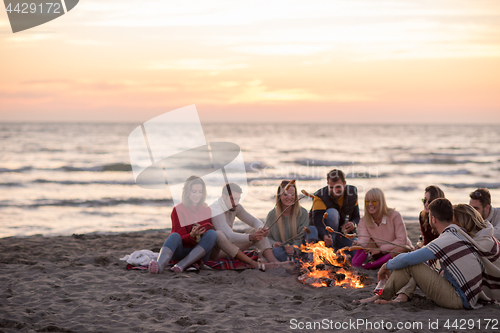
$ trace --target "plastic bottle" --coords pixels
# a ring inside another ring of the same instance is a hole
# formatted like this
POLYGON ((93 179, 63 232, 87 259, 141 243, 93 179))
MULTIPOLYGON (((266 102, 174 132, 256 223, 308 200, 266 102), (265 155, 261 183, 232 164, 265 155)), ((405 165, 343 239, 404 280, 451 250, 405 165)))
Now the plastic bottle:
POLYGON ((423 245, 423 236, 421 235, 420 234, 419 239, 416 245, 417 248, 421 248, 423 245))
POLYGON ((345 235, 346 231, 345 228, 346 226, 346 225, 349 221, 350 216, 348 215, 346 215, 344 223, 342 227, 342 230, 345 235))

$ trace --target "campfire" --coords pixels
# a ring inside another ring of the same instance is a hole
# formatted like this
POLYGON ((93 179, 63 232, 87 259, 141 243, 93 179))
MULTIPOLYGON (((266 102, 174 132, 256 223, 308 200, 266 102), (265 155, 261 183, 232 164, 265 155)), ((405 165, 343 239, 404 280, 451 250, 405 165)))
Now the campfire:
POLYGON ((310 285, 314 287, 322 287, 339 286, 345 288, 362 288, 366 285, 370 284, 369 278, 351 268, 343 249, 339 249, 336 253, 333 248, 326 247, 324 241, 303 245, 301 245, 300 250, 305 253, 311 253, 313 258, 312 262, 307 262, 301 261, 301 274, 298 278, 302 283, 310 285))

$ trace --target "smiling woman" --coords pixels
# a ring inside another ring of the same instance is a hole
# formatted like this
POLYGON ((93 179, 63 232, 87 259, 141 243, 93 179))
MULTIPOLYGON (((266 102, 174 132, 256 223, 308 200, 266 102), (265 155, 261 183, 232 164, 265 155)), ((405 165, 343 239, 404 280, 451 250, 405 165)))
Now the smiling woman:
POLYGON ((309 242, 314 242, 318 240, 318 232, 314 226, 309 226, 309 217, 307 211, 302 207, 297 199, 298 195, 296 185, 286 186, 291 182, 287 180, 283 180, 280 184, 277 191, 275 208, 268 213, 265 225, 270 225, 281 215, 277 223, 273 224, 270 229, 269 239, 273 248, 273 255, 280 261, 286 261, 295 257, 300 253, 299 247, 304 241, 309 242))
POLYGON ((208 260, 211 252, 217 241, 217 235, 211 223, 211 211, 205 202, 206 195, 206 186, 202 178, 195 176, 191 176, 185 182, 182 194, 182 203, 175 206, 172 212, 172 231, 162 247, 157 260, 152 260, 149 265, 149 272, 155 274, 161 274, 170 260, 180 261, 170 269, 176 273, 181 273, 192 264, 201 259, 208 260))
POLYGON ((379 188, 373 188, 366 192, 365 201, 365 214, 359 223, 359 239, 355 241, 356 245, 361 245, 364 249, 358 250, 352 259, 352 265, 358 267, 360 266, 365 269, 377 269, 390 259, 401 253, 409 251, 413 248, 411 242, 407 236, 406 227, 400 214, 394 209, 388 208, 386 202, 384 193, 379 188), (370 262, 364 263, 369 254, 370 256, 370 262))

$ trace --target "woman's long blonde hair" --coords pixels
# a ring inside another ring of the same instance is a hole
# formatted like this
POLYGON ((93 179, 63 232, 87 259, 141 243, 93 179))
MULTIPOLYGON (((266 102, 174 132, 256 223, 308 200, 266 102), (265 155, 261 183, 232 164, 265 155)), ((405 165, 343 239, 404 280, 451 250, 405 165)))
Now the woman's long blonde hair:
MULTIPOLYGON (((292 211, 291 218, 291 228, 293 237, 297 235, 297 218, 301 212, 301 206, 299 200, 293 204, 293 206, 288 209, 292 211)), ((290 181, 284 179, 279 186, 277 191, 276 200, 276 207, 275 209, 276 213, 276 217, 282 213, 283 209, 281 200, 281 196, 284 192, 285 187, 287 186, 290 181)), ((282 215, 277 223, 280 234, 281 240, 282 242, 286 240, 285 235, 284 219, 282 215)), ((296 183, 289 188, 293 188, 295 193, 295 201, 298 195, 296 185, 296 183)))
POLYGON ((468 234, 472 237, 479 231, 486 228, 486 224, 484 220, 480 214, 471 206, 467 204, 458 204, 453 207, 454 217, 453 222, 466 230, 468 234))
POLYGON ((205 202, 207 195, 206 185, 202 178, 192 175, 194 176, 191 176, 185 181, 184 186, 182 192, 182 204, 189 208, 190 207, 194 206, 192 202, 189 197, 190 191, 191 191, 191 187, 196 184, 201 184, 203 188, 203 195, 199 203, 198 202, 198 206, 207 206, 205 202))
POLYGON ((385 196, 382 190, 378 188, 373 188, 366 192, 365 199, 364 220, 367 227, 374 227, 375 225, 372 215, 368 211, 366 201, 378 201, 379 205, 378 208, 377 215, 382 216, 389 216, 396 209, 387 207, 385 196))

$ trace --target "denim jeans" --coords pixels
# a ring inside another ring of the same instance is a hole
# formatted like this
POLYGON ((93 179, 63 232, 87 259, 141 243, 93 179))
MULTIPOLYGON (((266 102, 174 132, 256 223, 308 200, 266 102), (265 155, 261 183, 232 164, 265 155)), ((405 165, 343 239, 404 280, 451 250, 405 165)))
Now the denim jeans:
MULTIPOLYGON (((334 230, 339 232, 340 217, 339 212, 334 208, 330 208, 325 211, 328 213, 328 217, 325 220, 325 224, 330 227, 334 230)), ((352 240, 335 233, 332 236, 333 242, 333 246, 335 250, 348 246, 352 246, 352 240)))
MULTIPOLYGON (((306 233, 304 238, 302 242, 304 244, 305 242, 309 243, 313 243, 318 241, 318 232, 316 227, 314 226, 307 226, 310 231, 309 235, 306 233)), ((281 262, 287 261, 288 257, 288 255, 283 245, 280 247, 274 247, 273 249, 273 253, 277 260, 281 262)))
MULTIPOLYGON (((163 247, 168 247, 173 253, 171 260, 176 261, 180 261, 190 253, 194 248, 187 247, 183 247, 181 235, 177 233, 171 233, 165 242, 164 241, 163 247)), ((214 229, 210 229, 203 234, 198 245, 202 247, 205 251, 205 255, 202 259, 203 261, 207 261, 213 248, 217 241, 217 234, 214 229)))

